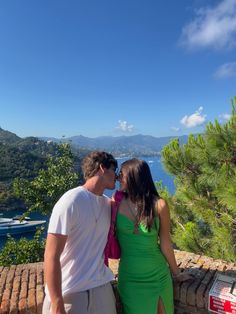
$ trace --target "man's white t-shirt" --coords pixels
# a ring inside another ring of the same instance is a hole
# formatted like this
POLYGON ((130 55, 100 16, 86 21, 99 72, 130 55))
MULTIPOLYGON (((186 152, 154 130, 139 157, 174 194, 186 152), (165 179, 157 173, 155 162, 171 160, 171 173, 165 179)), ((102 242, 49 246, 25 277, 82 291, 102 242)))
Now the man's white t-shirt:
MULTIPOLYGON (((110 281, 114 278, 113 274, 109 268, 104 264, 104 250, 106 243, 110 224, 111 212, 110 199, 104 195, 99 196, 90 192, 81 186, 70 190, 63 195, 56 204, 53 209, 49 224, 48 233, 67 235, 67 240, 60 259, 62 274, 62 295, 83 291, 102 285, 110 281)), ((46 293, 48 296, 48 291, 46 286, 46 293)))

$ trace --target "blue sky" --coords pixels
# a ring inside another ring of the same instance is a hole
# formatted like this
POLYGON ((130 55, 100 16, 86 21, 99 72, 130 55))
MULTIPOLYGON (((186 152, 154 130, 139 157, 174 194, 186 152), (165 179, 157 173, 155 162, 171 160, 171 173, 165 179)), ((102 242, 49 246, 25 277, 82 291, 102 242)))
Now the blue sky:
POLYGON ((0 5, 0 127, 15 133, 21 137, 32 136, 40 136, 67 137, 80 134, 91 137, 108 135, 112 136, 142 134, 157 136, 173 136, 201 132, 207 122, 217 119, 222 122, 227 121, 231 112, 231 98, 236 96, 236 0, 147 0, 115 0, 42 0, 38 1, 26 0, 1 0, 0 5))

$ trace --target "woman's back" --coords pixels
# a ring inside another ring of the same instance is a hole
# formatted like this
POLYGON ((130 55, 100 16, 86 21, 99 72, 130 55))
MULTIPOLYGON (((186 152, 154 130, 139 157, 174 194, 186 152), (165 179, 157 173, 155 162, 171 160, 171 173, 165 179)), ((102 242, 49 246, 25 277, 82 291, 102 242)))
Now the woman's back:
POLYGON ((124 307, 124 313, 147 314, 156 314, 158 300, 160 296, 166 307, 166 314, 173 313, 172 294, 172 282, 168 265, 160 249, 158 241, 159 223, 158 216, 154 220, 150 231, 148 231, 144 223, 140 223, 135 229, 135 222, 129 214, 130 210, 126 211, 125 206, 129 206, 125 200, 121 205, 121 210, 117 215, 117 235, 121 248, 121 258, 119 266, 118 287, 124 307), (144 300, 149 300, 147 304, 144 300))

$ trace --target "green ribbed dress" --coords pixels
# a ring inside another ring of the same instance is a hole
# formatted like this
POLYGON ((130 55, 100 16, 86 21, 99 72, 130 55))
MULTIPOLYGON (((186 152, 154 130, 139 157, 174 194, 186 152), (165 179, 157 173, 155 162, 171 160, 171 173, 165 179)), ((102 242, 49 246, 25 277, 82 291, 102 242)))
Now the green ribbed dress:
POLYGON ((157 242, 157 236, 159 228, 159 219, 155 217, 155 223, 149 233, 144 225, 140 224, 138 233, 134 234, 134 222, 124 215, 118 212, 117 217, 117 234, 121 249, 121 256, 118 275, 118 289, 124 308, 124 314, 157 314, 157 304, 160 297, 164 305, 166 314, 174 314, 173 297, 173 291, 172 280, 169 268, 157 242))

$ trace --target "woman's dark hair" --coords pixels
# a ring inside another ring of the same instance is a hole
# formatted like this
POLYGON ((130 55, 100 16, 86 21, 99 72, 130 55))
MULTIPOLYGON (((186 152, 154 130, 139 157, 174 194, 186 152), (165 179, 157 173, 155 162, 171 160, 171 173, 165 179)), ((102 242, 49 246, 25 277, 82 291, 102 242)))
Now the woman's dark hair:
POLYGON ((151 175, 150 169, 147 163, 143 160, 133 158, 122 163, 121 168, 121 175, 125 175, 126 187, 126 192, 131 201, 137 205, 138 212, 137 213, 137 222, 138 224, 141 220, 145 220, 147 229, 150 231, 155 215, 155 203, 159 195, 156 188, 151 175))
POLYGON ((112 166, 113 166, 115 171, 117 167, 117 162, 115 158, 110 154, 106 152, 100 151, 94 151, 85 156, 85 157, 82 162, 82 169, 85 180, 86 180, 92 177, 96 174, 99 169, 100 165, 102 165, 107 169, 108 169, 112 166))

